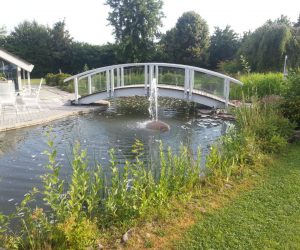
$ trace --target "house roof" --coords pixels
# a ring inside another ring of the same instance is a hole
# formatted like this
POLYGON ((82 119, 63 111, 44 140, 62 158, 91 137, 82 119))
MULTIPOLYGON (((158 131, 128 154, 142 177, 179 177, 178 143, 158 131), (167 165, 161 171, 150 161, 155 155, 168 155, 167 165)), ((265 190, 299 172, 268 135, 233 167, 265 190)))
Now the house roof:
POLYGON ((25 70, 26 71, 31 72, 33 70, 34 66, 28 62, 20 58, 15 55, 12 54, 1 48, 0 49, 0 58, 4 59, 4 60, 13 64, 25 70))

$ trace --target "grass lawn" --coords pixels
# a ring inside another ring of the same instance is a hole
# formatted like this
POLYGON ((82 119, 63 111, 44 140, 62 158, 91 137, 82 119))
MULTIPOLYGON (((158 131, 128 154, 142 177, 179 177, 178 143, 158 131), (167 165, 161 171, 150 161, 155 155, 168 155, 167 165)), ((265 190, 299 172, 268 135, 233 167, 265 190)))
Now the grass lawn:
POLYGON ((230 203, 223 207, 212 212, 207 212, 205 216, 196 223, 175 246, 176 249, 300 249, 300 144, 291 146, 287 154, 277 159, 274 165, 269 167, 263 181, 254 188, 241 194, 230 203))
POLYGON ((37 79, 33 78, 35 79, 30 79, 31 84, 34 85, 39 85, 40 84, 40 80, 42 79, 38 78, 37 79))

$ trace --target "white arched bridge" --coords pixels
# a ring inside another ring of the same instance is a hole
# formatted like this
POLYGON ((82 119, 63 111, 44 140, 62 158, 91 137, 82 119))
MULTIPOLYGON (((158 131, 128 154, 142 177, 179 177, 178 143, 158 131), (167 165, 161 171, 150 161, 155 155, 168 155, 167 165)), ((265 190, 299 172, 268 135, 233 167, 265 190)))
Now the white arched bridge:
POLYGON ((75 98, 74 102, 77 104, 90 104, 102 100, 116 97, 135 96, 149 96, 153 79, 156 79, 159 96, 182 99, 195 102, 209 107, 220 108, 226 108, 230 105, 234 105, 229 100, 230 87, 231 83, 236 84, 243 84, 239 81, 223 74, 201 68, 191 66, 165 63, 133 63, 129 64, 114 65, 91 70, 69 77, 63 81, 66 82, 73 80, 74 84, 75 98))

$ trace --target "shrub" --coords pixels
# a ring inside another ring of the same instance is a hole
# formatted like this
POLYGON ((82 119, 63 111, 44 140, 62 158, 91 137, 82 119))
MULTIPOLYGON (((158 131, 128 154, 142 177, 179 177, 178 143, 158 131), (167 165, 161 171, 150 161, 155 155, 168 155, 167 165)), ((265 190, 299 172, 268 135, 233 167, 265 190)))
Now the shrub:
POLYGON ((246 75, 241 75, 240 80, 245 85, 241 86, 233 86, 230 93, 230 99, 237 99, 241 100, 243 97, 247 100, 250 100, 254 96, 261 98, 265 96, 272 95, 281 95, 285 93, 287 84, 283 77, 282 73, 253 73, 246 75))
POLYGON ((48 73, 45 77, 46 84, 50 86, 56 86, 61 89, 65 91, 72 92, 73 92, 73 83, 68 83, 70 82, 64 83, 64 79, 65 79, 71 76, 70 74, 62 73, 55 74, 51 73, 48 73))
POLYGON ((285 93, 284 94, 285 100, 282 102, 281 107, 282 112, 284 115, 286 117, 291 121, 296 123, 299 128, 300 126, 300 69, 299 69, 292 72, 290 72, 287 78, 287 88, 285 93))
POLYGON ((247 173, 254 165, 260 165, 262 159, 264 159, 264 156, 270 153, 279 153, 287 146, 287 141, 293 132, 293 125, 286 119, 281 114, 277 106, 254 101, 250 107, 244 105, 235 110, 236 116, 236 129, 231 131, 226 135, 222 137, 218 143, 213 146, 209 155, 208 154, 206 165, 209 171, 208 174, 213 178, 214 182, 221 180, 229 181, 232 176, 239 177, 247 173))
POLYGON ((237 60, 227 60, 225 61, 220 61, 217 66, 217 70, 225 74, 236 74, 242 70, 242 66, 241 66, 239 61, 237 60))
POLYGON ((6 81, 6 75, 4 73, 0 73, 0 81, 6 81))
POLYGON ((280 151, 287 142, 288 138, 292 135, 293 131, 293 127, 291 123, 286 119, 282 115, 278 107, 271 104, 266 104, 258 102, 254 102, 250 107, 244 106, 236 109, 237 127, 244 135, 253 137, 258 146, 263 153, 275 153, 280 151), (281 138, 282 140, 278 139, 281 138))

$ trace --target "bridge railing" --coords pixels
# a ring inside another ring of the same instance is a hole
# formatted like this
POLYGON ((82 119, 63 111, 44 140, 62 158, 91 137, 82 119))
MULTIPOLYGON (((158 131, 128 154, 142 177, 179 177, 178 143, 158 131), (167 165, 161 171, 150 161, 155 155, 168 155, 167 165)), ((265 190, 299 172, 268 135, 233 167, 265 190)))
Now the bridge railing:
POLYGON ((78 101, 79 97, 85 96, 100 92, 107 92, 107 97, 114 97, 114 89, 140 85, 144 86, 145 90, 145 95, 149 94, 149 89, 154 78, 158 80, 158 88, 166 85, 183 90, 184 98, 191 99, 193 92, 200 92, 224 100, 227 107, 229 100, 230 84, 242 84, 240 81, 220 73, 196 67, 176 64, 158 63, 135 63, 133 64, 128 64, 114 65, 91 70, 81 73, 65 79, 65 82, 72 80, 74 81, 75 101, 78 101))

